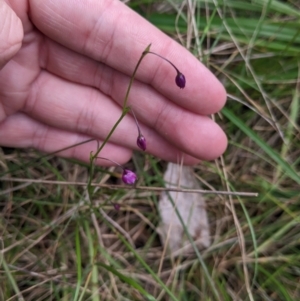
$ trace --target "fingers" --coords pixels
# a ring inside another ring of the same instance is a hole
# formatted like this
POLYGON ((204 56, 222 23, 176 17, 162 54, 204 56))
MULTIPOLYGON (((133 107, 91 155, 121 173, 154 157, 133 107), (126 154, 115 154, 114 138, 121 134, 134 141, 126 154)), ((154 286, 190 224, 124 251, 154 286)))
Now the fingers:
POLYGON ((7 4, 4 0, 0 0, 0 69, 2 69, 5 65, 17 52, 20 48, 22 43, 23 35, 23 31, 21 22, 14 12, 7 4))
MULTIPOLYGON (((203 115, 212 113, 220 109, 226 99, 224 89, 210 72, 183 48, 118 1, 77 1, 74 6, 67 2, 30 0, 29 10, 31 19, 39 29, 55 40, 69 47, 68 49, 58 45, 46 38, 47 43, 42 47, 36 47, 40 40, 35 42, 35 50, 39 50, 33 57, 37 60, 42 53, 40 64, 52 73, 41 72, 31 88, 24 111, 33 118, 53 128, 61 128, 63 132, 74 132, 103 140, 120 116, 123 99, 131 74, 140 55, 148 43, 144 43, 149 37, 157 49, 152 49, 172 60, 187 78, 187 87, 182 91, 174 84, 175 72, 169 64, 154 56, 148 55, 142 63, 132 90, 129 101, 141 122, 142 131, 147 139, 148 151, 154 155, 169 161, 180 162, 182 155, 186 164, 194 164, 199 159, 211 160, 217 157, 224 151, 227 141, 223 132, 213 121, 203 115), (100 60, 104 63, 96 62, 100 60)), ((109 142, 126 149, 136 148, 137 131, 133 118, 126 115, 109 142)), ((29 47, 24 47, 24 56, 29 47)))
MULTIPOLYGON (((47 153, 51 153, 85 141, 91 138, 91 137, 57 129, 53 127, 47 126, 21 113, 8 117, 5 121, 0 124, 0 145, 5 146, 23 148, 27 148, 31 147, 47 153)), ((89 162, 90 156, 90 152, 95 152, 97 148, 97 141, 92 141, 60 152, 57 155, 64 157, 74 158, 85 162, 89 162)), ((131 157, 132 151, 127 148, 110 143, 107 143, 101 152, 101 156, 106 157, 119 163, 122 164, 126 163, 131 157)), ((111 162, 102 160, 100 165, 108 166, 115 165, 111 162)))
MULTIPOLYGON (((9 117, 0 124, 0 145, 5 146, 23 148, 27 148, 32 147, 41 151, 48 153, 56 152, 65 148, 69 148, 55 154, 63 157, 74 158, 82 161, 89 162, 91 152, 95 152, 98 146, 97 142, 93 141, 79 145, 75 147, 70 147, 76 144, 83 142, 92 138, 91 136, 81 135, 77 133, 66 131, 49 126, 39 122, 22 113, 18 113, 9 117)), ((132 154, 131 150, 123 146, 108 142, 101 152, 101 156, 122 164, 123 164, 130 160, 132 154)), ((184 154, 176 156, 176 150, 171 150, 163 159, 175 162, 181 162, 181 158, 184 164, 189 165, 197 164, 198 160, 189 156, 184 154)), ((115 165, 110 162, 103 160, 99 160, 96 162, 104 166, 108 166, 115 165)), ((101 146, 102 141, 98 140, 101 146)))
MULTIPOLYGON (((63 46, 56 43, 51 40, 46 39, 43 45, 41 53, 42 54, 41 67, 59 76, 71 81, 86 85, 92 86, 99 89, 104 93, 110 96, 121 105, 123 104, 125 95, 127 90, 130 79, 130 77, 102 63, 99 63, 87 57, 68 49, 63 46)), ((137 81, 135 81, 130 93, 130 101, 139 101, 141 107, 148 102, 152 104, 155 109, 157 105, 158 98, 166 104, 168 102, 173 102, 156 91, 154 88, 149 85, 138 81, 140 95, 136 94, 135 88, 137 84, 137 81)), ((217 108, 212 108, 211 103, 208 101, 199 103, 199 107, 202 115, 206 115, 213 114, 217 108)), ((178 108, 182 107, 180 104, 178 108)))
MULTIPOLYGON (((128 103, 132 106, 140 122, 157 131, 159 135, 184 152, 189 154, 197 158, 208 160, 215 159, 223 153, 227 145, 227 140, 223 132, 218 125, 208 118, 197 115, 174 104, 167 99, 150 86, 140 82, 136 81, 132 87, 128 103)), ((129 77, 103 64, 97 64, 92 60, 75 53, 53 42, 47 42, 47 63, 42 67, 70 81, 77 82, 81 84, 99 87, 104 94, 109 96, 122 106, 129 81, 129 77)), ((95 113, 97 109, 94 105, 92 107, 95 113)), ((74 111, 73 116, 77 115, 73 106, 74 111)), ((101 116, 100 111, 98 117, 100 121, 101 116)), ((208 108, 203 107, 203 112, 208 108)), ((89 102, 84 102, 88 106, 89 102)), ((69 102, 64 101, 65 105, 69 102)))
MULTIPOLYGON (((32 88, 24 111, 34 118, 53 126, 69 131, 77 132, 103 140, 121 115, 121 108, 108 97, 93 88, 69 82, 43 71, 32 88)), ((164 107, 164 104, 157 102, 157 107, 161 106, 161 111, 156 112, 151 102, 138 109, 139 115, 151 125, 140 123, 142 131, 147 140, 147 152, 166 160, 176 162, 180 161, 181 153, 185 153, 197 159, 211 160, 219 156, 224 150, 226 146, 226 138, 222 130, 208 117, 195 115, 195 114, 178 108, 174 105, 164 107)), ((109 141, 127 148, 136 148, 137 129, 133 118, 127 115, 118 126, 109 141)), ((185 158, 187 165, 190 158, 185 158)), ((136 85, 136 90, 140 86, 136 85)), ((195 163, 195 159, 191 160, 195 163)))
MULTIPOLYGON (((154 129, 163 137, 175 146, 197 158, 209 160, 214 159, 221 155, 227 147, 227 140, 223 132, 218 125, 206 117, 200 116, 185 110, 171 102, 150 86, 140 82, 136 81, 132 87, 129 98, 129 103, 135 111, 139 119, 146 125, 154 129)), ((79 54, 75 54, 71 51, 53 42, 49 42, 47 48, 47 63, 44 67, 48 69, 50 72, 55 73, 71 81, 100 88, 103 93, 108 95, 122 106, 129 81, 129 77, 103 64, 97 64, 91 59, 86 58, 79 54)), ((211 113, 204 103, 201 110, 207 114, 211 113)))
POLYGON ((140 81, 151 85, 160 93, 180 106, 197 113, 204 114, 203 107, 208 111, 213 113, 219 110, 225 104, 226 94, 224 88, 208 69, 207 69, 189 52, 149 23, 118 0, 112 0, 100 1, 96 0, 78 1, 73 6, 68 2, 56 0, 52 1, 44 1, 32 0, 30 7, 31 19, 40 30, 53 39, 73 50, 95 60, 100 61, 125 74, 131 75, 140 56, 148 44, 152 43, 151 50, 160 54, 172 61, 185 76, 187 81, 186 88, 181 91, 175 84, 176 72, 168 63, 153 55, 147 55, 138 71, 137 77, 140 81))

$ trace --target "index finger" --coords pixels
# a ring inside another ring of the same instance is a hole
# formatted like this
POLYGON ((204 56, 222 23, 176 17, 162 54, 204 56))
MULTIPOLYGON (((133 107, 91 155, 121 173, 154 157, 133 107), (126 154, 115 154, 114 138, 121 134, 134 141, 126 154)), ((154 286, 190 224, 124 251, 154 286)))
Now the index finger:
POLYGON ((139 58, 148 44, 152 43, 151 50, 167 58, 185 75, 187 83, 184 90, 180 90, 175 84, 176 72, 168 63, 153 55, 148 55, 143 61, 137 73, 137 79, 145 83, 151 84, 155 89, 172 101, 185 108, 196 113, 205 115, 217 112, 224 105, 226 98, 226 93, 224 88, 211 72, 183 47, 166 35, 118 0, 112 0, 100 1, 96 0, 74 1, 74 6, 68 1, 53 0, 49 1, 30 0, 30 17, 36 27, 49 37, 71 49, 104 63, 130 76, 134 69, 139 58))

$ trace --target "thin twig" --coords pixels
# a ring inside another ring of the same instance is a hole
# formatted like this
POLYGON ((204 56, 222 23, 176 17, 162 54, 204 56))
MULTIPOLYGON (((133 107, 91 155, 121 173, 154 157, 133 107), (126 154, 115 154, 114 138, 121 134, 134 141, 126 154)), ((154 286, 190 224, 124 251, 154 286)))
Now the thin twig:
MULTIPOLYGON (((147 191, 160 192, 169 191, 189 193, 215 194, 226 195, 240 196, 249 197, 257 197, 259 193, 255 192, 241 192, 221 191, 217 191, 196 189, 174 188, 157 187, 137 186, 114 185, 91 183, 91 186, 105 188, 114 190, 117 189, 130 189, 147 191)), ((0 182, 1 181, 22 182, 40 184, 47 184, 64 185, 85 186, 88 184, 84 182, 74 182, 49 180, 37 179, 32 179, 10 178, 0 178, 0 182)))

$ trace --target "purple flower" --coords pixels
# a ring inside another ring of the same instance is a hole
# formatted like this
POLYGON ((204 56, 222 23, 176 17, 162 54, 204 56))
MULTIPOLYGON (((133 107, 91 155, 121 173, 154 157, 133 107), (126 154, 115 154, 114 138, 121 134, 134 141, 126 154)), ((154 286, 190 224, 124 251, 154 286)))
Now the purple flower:
POLYGON ((126 169, 124 169, 122 176, 122 180, 125 184, 130 185, 136 184, 135 183, 137 179, 137 176, 136 175, 133 171, 126 169))
POLYGON ((113 205, 115 210, 118 211, 119 211, 121 206, 119 204, 115 203, 113 205))
POLYGON ((178 70, 177 75, 175 79, 176 85, 181 89, 183 89, 184 88, 186 83, 185 77, 182 73, 181 74, 178 70))
POLYGON ((140 134, 137 139, 137 146, 144 151, 146 150, 146 141, 145 137, 141 134, 140 134))
MULTIPOLYGON (((126 169, 121 165, 113 160, 107 158, 101 157, 97 157, 97 158, 109 161, 114 163, 121 167, 123 170, 122 176, 122 180, 125 184, 132 185, 137 181, 137 176, 133 171, 126 169)), ((118 207, 117 203, 116 206, 118 207)), ((116 210, 116 207, 115 208, 116 210)))

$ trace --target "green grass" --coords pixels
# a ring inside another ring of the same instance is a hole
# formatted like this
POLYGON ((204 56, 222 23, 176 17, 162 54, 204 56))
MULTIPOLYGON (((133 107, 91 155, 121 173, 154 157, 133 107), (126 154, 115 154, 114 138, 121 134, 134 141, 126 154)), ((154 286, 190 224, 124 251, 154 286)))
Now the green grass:
MULTIPOLYGON (((177 1, 143 1, 132 0, 129 5, 152 23, 175 38, 180 31, 182 42, 191 41, 190 51, 212 70, 224 84, 230 96, 225 109, 215 117, 227 133, 230 145, 222 158, 212 163, 205 162, 194 168, 205 189, 260 192, 258 198, 249 198, 214 195, 206 197, 213 244, 208 249, 184 258, 170 258, 161 245, 156 230, 159 220, 157 205, 159 195, 151 191, 109 190, 96 191, 90 203, 85 188, 78 186, 38 183, 27 185, 23 183, 2 182, 0 194, 0 300, 181 300, 185 301, 212 300, 300 300, 300 220, 299 127, 300 7, 297 1, 252 1, 216 0, 196 1, 195 12, 190 12, 186 6, 181 11, 177 1), (200 35, 188 35, 191 18, 195 21, 200 35), (122 203, 121 210, 116 213, 109 201, 122 203)), ((31 150, 17 150, 3 149, 0 154, 1 174, 14 178, 88 182, 87 165, 50 156, 37 160, 41 155, 31 150)), ((143 186, 163 186, 164 161, 136 153, 131 163, 141 176, 143 186)), ((116 182, 113 174, 96 167, 93 181, 116 182)))

